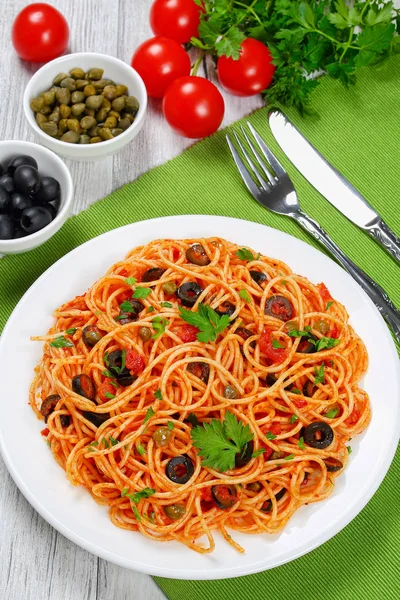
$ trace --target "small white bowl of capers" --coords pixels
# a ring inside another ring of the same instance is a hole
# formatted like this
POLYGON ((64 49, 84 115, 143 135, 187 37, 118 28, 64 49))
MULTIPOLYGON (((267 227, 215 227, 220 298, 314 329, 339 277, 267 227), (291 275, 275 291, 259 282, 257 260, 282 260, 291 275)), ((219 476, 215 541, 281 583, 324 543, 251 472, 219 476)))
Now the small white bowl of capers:
POLYGON ((141 77, 129 64, 111 56, 94 53, 76 53, 55 59, 42 67, 33 75, 26 88, 23 101, 25 115, 31 128, 42 144, 60 155, 71 159, 88 161, 101 159, 116 152, 131 141, 139 132, 144 122, 147 105, 147 95, 145 86, 141 77))

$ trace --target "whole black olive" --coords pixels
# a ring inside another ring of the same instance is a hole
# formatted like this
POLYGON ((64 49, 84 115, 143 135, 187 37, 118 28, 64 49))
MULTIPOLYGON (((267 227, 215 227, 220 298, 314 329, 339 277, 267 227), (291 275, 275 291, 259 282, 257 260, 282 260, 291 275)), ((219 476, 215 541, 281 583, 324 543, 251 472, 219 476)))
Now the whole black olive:
POLYGON ((45 204, 46 211, 47 209, 50 213, 52 217, 52 220, 54 220, 58 213, 58 210, 51 201, 45 204))
POLYGON ((189 457, 185 454, 174 457, 168 461, 166 468, 166 474, 169 479, 175 483, 184 484, 188 482, 192 476, 194 472, 194 467, 193 463, 189 457))
POLYGON ((110 414, 108 413, 97 413, 90 411, 83 411, 82 414, 85 418, 97 427, 100 427, 103 423, 109 419, 110 419, 110 414))
POLYGON ((124 310, 121 310, 118 316, 118 322, 122 325, 133 322, 138 320, 140 312, 145 308, 143 304, 140 300, 135 299, 131 299, 126 301, 132 306, 132 310, 128 311, 124 310))
POLYGON ((10 201, 10 195, 8 191, 2 186, 0 186, 0 213, 6 213, 9 211, 10 201))
POLYGON ((12 176, 7 173, 5 173, 0 176, 0 185, 4 187, 9 193, 11 193, 15 191, 15 187, 14 182, 12 176))
POLYGON ((211 487, 211 493, 214 501, 218 508, 225 510, 230 508, 235 505, 238 501, 238 493, 237 489, 235 485, 215 485, 211 487))
POLYGON ((318 421, 310 424, 304 428, 304 440, 307 445, 311 447, 319 449, 323 449, 329 446, 333 442, 334 438, 334 433, 331 427, 327 423, 318 421))
POLYGON ((143 275, 141 281, 144 282, 151 282, 160 279, 165 271, 165 269, 159 268, 149 268, 143 275))
POLYGON ((58 394, 52 394, 45 398, 42 403, 40 409, 41 414, 45 417, 44 418, 45 423, 47 423, 48 418, 50 414, 54 411, 56 406, 58 402, 61 398, 58 394))
MULTIPOLYGON (((261 511, 266 512, 270 512, 272 509, 272 501, 269 499, 265 501, 261 507, 261 511)), ((286 492, 286 488, 282 488, 275 496, 276 501, 278 501, 283 497, 286 492)))
POLYGON ((14 233, 15 227, 14 223, 9 215, 4 214, 0 214, 0 240, 5 240, 12 239, 14 233))
POLYGON ((36 161, 33 157, 26 155, 18 155, 11 160, 8 165, 7 170, 10 175, 13 176, 17 168, 22 165, 28 165, 38 169, 38 165, 36 161))
MULTIPOLYGON (((235 330, 235 334, 239 335, 244 341, 248 339, 250 337, 254 335, 255 334, 248 329, 243 327, 239 327, 235 330)), ((256 347, 256 342, 254 339, 250 344, 251 347, 254 348, 256 347)))
POLYGON ((60 194, 60 184, 55 178, 51 177, 43 177, 38 191, 34 194, 34 200, 35 204, 46 204, 59 198, 60 194))
POLYGON ((208 383, 210 369, 208 363, 198 362, 192 362, 187 365, 187 371, 188 371, 195 376, 205 383, 208 383))
POLYGON ((309 335, 311 336, 302 336, 300 340, 300 342, 297 348, 297 352, 302 353, 307 353, 305 354, 317 352, 316 351, 316 344, 311 342, 316 342, 318 338, 313 335, 309 335))
POLYGON ((49 211, 43 207, 37 206, 33 206, 24 210, 21 216, 20 223, 23 230, 30 234, 34 233, 42 229, 48 225, 52 221, 52 217, 49 211))
POLYGON ((294 313, 294 309, 293 305, 290 300, 283 296, 279 295, 273 295, 267 299, 264 311, 267 315, 277 318, 283 321, 288 321, 292 318, 294 313))
POLYGON ((203 246, 197 243, 189 247, 186 252, 186 256, 187 260, 193 264, 200 266, 206 266, 211 262, 203 246))
POLYGON ((3 166, 0 162, 0 176, 3 174, 4 170, 3 166))
POLYGON ((22 165, 17 167, 14 173, 13 177, 16 190, 23 194, 28 195, 35 194, 39 190, 40 184, 40 176, 38 171, 35 167, 27 165, 22 165))
POLYGON ((18 226, 16 226, 14 232, 13 239, 18 239, 27 236, 28 234, 18 226))
POLYGON ((11 193, 10 210, 10 215, 14 220, 19 221, 21 217, 24 210, 32 207, 33 204, 31 198, 18 192, 11 193))
POLYGON ((104 334, 96 325, 89 325, 84 327, 82 331, 82 338, 86 346, 91 347, 95 346, 99 340, 100 341, 104 334))
POLYGON ((266 274, 262 272, 252 270, 250 271, 249 272, 251 277, 257 284, 261 285, 261 283, 262 283, 268 279, 266 274))
POLYGON ((178 287, 177 292, 176 291, 178 297, 181 301, 184 306, 188 307, 192 307, 196 302, 198 298, 203 291, 203 288, 196 282, 187 282, 178 287))
POLYGON ((72 382, 72 390, 76 393, 92 401, 95 401, 96 390, 92 380, 88 375, 82 374, 73 377, 72 382))
POLYGON ((245 445, 242 451, 242 452, 236 454, 235 457, 235 467, 237 468, 241 468, 245 466, 251 460, 254 449, 254 444, 253 439, 246 444, 245 445))
POLYGON ((234 312, 236 308, 234 304, 228 301, 225 301, 214 311, 220 316, 228 315, 230 318, 234 312))
POLYGON ((335 458, 331 457, 329 457, 325 459, 322 459, 326 466, 328 472, 336 472, 343 468, 343 463, 339 460, 335 458))

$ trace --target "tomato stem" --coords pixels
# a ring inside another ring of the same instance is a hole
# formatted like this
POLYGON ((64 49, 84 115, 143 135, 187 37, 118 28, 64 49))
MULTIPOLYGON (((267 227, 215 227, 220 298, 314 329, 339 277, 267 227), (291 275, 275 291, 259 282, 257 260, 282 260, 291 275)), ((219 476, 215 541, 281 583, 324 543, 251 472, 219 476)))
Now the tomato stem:
POLYGON ((204 57, 205 53, 205 51, 201 51, 200 55, 199 56, 195 62, 192 67, 191 74, 192 76, 196 76, 200 65, 204 57))

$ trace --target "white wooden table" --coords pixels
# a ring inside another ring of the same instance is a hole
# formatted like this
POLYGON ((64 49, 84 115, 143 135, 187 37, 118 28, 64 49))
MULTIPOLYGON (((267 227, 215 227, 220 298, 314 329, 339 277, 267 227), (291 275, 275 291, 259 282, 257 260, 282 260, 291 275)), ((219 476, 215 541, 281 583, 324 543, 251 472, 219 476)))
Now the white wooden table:
MULTIPOLYGON (((62 536, 37 514, 18 490, 0 458, 0 519, 1 525, 0 598, 6 600, 159 600, 166 598, 150 577, 118 567, 83 550, 62 536)), ((146 123, 138 137, 118 154, 99 163, 81 163, 67 160, 75 185, 74 213, 80 212, 99 199, 153 167, 181 153, 192 142, 175 134, 163 120, 160 100, 150 100, 146 123)), ((68 52, 98 52, 108 54, 129 62, 135 48, 152 34, 148 22, 148 14, 151 0, 47 0, 62 12, 69 23, 71 36, 68 52)), ((15 139, 36 141, 27 126, 21 106, 23 91, 30 77, 40 65, 20 62, 11 44, 11 26, 16 15, 28 2, 21 0, 1 0, 0 39, 0 87, 3 96, 0 124, 0 140, 15 139), (4 98, 9 102, 9 109, 5 109, 4 98)), ((223 125, 234 121, 262 105, 261 97, 242 99, 226 96, 226 113, 223 125)), ((214 66, 208 58, 205 68, 208 77, 215 81, 214 66)))

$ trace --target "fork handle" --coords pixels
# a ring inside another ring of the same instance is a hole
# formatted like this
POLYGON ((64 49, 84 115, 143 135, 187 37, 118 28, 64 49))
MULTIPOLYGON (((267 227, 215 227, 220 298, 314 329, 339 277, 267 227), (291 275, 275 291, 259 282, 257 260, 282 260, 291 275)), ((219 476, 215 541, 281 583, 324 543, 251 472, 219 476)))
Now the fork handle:
POLYGON ((382 219, 378 217, 366 227, 369 234, 373 237, 395 258, 400 262, 400 239, 389 227, 382 219))
POLYGON ((398 342, 400 342, 400 312, 395 306, 385 291, 369 276, 357 266, 354 262, 349 259, 316 221, 299 209, 291 215, 302 227, 329 250, 330 252, 343 267, 359 284, 369 296, 381 314, 390 326, 398 342))

